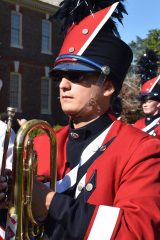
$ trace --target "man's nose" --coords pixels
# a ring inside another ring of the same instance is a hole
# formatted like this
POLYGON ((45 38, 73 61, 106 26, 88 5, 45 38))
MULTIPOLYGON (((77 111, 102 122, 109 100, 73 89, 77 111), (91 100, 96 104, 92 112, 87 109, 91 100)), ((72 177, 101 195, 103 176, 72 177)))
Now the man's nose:
POLYGON ((69 81, 70 80, 65 77, 63 77, 59 85, 59 88, 64 90, 65 89, 70 89, 71 87, 71 82, 69 81))

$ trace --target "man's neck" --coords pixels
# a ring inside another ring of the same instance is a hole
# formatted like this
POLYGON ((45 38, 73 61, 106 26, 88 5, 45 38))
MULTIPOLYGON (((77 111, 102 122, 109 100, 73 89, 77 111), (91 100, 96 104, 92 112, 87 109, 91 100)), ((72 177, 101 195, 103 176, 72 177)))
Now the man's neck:
POLYGON ((81 127, 83 127, 92 122, 99 118, 101 116, 96 116, 98 117, 93 118, 89 120, 90 119, 83 120, 77 119, 73 119, 73 125, 75 129, 77 129, 81 127))
POLYGON ((158 110, 156 111, 155 112, 151 114, 147 114, 147 117, 153 117, 159 115, 160 115, 160 112, 158 110))
POLYGON ((155 116, 160 114, 160 112, 158 110, 152 115, 155 116))

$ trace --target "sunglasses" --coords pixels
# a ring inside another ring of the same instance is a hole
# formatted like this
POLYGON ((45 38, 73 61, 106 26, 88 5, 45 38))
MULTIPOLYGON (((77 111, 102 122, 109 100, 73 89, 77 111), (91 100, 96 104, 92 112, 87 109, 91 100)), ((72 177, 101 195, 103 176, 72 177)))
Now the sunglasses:
MULTIPOLYGON (((93 75, 93 73, 77 72, 61 72, 63 73, 59 73, 54 76, 54 80, 56 81, 60 81, 64 78, 65 78, 71 81, 71 82, 75 82, 76 83, 81 82, 85 80, 87 80, 92 77, 95 76, 95 72, 93 75)), ((97 75, 98 77, 98 74, 97 75)))

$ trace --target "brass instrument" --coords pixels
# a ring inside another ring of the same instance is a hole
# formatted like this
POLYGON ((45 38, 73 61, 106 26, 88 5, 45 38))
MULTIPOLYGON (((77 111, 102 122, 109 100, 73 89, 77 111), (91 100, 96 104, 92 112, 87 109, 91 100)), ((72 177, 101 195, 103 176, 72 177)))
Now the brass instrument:
POLYGON ((3 153, 2 164, 1 171, 0 175, 4 175, 4 171, 6 167, 7 154, 8 148, 9 143, 10 139, 11 132, 12 122, 16 112, 16 109, 11 107, 8 107, 7 110, 8 117, 7 126, 5 137, 4 142, 3 153))
POLYGON ((50 140, 50 174, 51 178, 50 183, 50 188, 55 190, 56 176, 56 160, 57 150, 56 139, 55 134, 53 129, 46 121, 40 120, 30 120, 23 124, 19 130, 16 137, 15 142, 14 150, 13 169, 13 185, 11 197, 11 200, 9 204, 8 214, 5 239, 25 240, 29 240, 36 235, 36 239, 45 239, 43 235, 43 227, 39 226, 36 222, 33 217, 32 210, 32 197, 33 179, 34 175, 37 175, 37 157, 33 145, 33 136, 34 130, 43 130, 48 136, 50 140), (9 238, 12 233, 14 236, 13 238, 9 238))

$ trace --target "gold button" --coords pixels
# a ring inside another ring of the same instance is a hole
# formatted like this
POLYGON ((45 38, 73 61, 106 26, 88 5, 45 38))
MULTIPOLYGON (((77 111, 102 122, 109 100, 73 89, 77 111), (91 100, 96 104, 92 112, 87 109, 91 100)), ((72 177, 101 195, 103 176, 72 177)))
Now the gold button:
POLYGON ((93 184, 89 183, 86 185, 86 190, 90 192, 90 190, 91 192, 93 188, 93 184))

